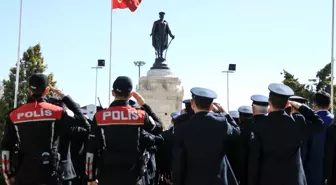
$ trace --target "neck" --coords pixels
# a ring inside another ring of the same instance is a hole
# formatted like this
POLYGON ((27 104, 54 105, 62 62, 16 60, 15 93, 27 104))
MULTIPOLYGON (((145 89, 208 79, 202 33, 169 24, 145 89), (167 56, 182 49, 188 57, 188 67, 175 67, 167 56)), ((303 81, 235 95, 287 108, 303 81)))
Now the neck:
POLYGON ((262 115, 267 114, 265 113, 255 112, 257 113, 253 113, 253 116, 262 115))
POLYGON ((115 97, 114 101, 128 101, 128 99, 121 98, 115 97))
POLYGON ((272 112, 284 110, 284 109, 277 108, 271 107, 269 110, 269 112, 272 112))
POLYGON ((207 109, 200 109, 196 108, 194 111, 195 113, 202 112, 209 112, 211 110, 207 109))

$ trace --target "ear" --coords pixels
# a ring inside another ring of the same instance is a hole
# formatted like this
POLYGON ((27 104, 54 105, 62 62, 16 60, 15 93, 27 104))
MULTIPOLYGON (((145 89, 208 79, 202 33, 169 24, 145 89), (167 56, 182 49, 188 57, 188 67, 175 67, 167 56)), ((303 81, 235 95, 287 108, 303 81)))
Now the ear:
MULTIPOLYGON (((213 110, 214 107, 213 102, 210 106, 210 109, 208 110, 213 110)), ((216 106, 216 108, 217 108, 217 107, 216 106)), ((218 111, 218 110, 217 109, 217 111, 218 111)))
POLYGON ((328 110, 330 110, 332 106, 331 107, 331 103, 330 105, 329 103, 328 110))
POLYGON ((130 99, 132 97, 132 93, 131 92, 127 98, 130 99))
POLYGON ((196 107, 194 100, 192 98, 190 102, 191 103, 191 107, 194 111, 196 107))
POLYGON ((44 90, 43 96, 47 95, 50 91, 50 88, 48 87, 46 87, 45 92, 44 90))
POLYGON ((28 88, 28 92, 31 96, 32 94, 32 92, 30 88, 28 88))
POLYGON ((112 94, 115 98, 115 93, 112 89, 112 94))

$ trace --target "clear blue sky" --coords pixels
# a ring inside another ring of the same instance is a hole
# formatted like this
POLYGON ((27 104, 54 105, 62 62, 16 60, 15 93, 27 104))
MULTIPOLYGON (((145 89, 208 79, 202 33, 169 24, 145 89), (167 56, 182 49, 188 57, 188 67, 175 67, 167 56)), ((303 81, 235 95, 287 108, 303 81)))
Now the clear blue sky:
MULTIPOLYGON (((142 75, 146 74, 154 61, 154 51, 151 45, 150 33, 153 21, 157 20, 159 11, 166 11, 166 18, 176 38, 172 43, 168 53, 168 63, 175 74, 181 78, 185 91, 185 99, 190 97, 190 87, 197 86, 207 87, 217 91, 220 103, 226 105, 226 76, 220 72, 227 69, 229 63, 237 63, 237 73, 230 75, 230 109, 236 109, 242 105, 251 105, 250 96, 257 93, 268 95, 268 84, 274 82, 281 82, 282 78, 280 74, 283 68, 295 74, 302 82, 306 82, 308 78, 314 77, 317 71, 330 61, 331 1, 311 0, 217 0, 206 1, 196 0, 144 0, 137 11, 132 13, 128 10, 115 10, 113 14, 113 27, 112 72, 113 80, 120 75, 128 75, 137 83, 137 69, 133 63, 136 59, 148 62, 142 69, 142 75)), ((106 59, 107 65, 109 56, 110 0, 91 1, 87 0, 60 0, 56 1, 34 0, 24 0, 23 14, 21 52, 40 41, 45 61, 48 65, 48 72, 53 72, 58 86, 82 105, 94 103, 95 71, 91 69, 99 58, 106 59)), ((17 58, 18 25, 19 19, 19 0, 0 0, 0 40, 1 44, 0 57, 0 79, 7 78, 9 68, 14 66, 17 58)), ((108 66, 99 72, 99 95, 105 107, 108 103, 108 66)))

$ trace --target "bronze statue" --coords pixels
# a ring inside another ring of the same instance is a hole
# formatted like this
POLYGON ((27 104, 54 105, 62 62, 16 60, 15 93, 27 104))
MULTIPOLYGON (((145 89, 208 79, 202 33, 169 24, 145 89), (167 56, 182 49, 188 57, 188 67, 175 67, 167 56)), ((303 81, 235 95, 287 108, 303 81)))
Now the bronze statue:
POLYGON ((154 22, 152 30, 152 33, 149 35, 152 36, 152 46, 154 47, 156 55, 156 59, 154 64, 152 68, 150 69, 169 69, 166 64, 162 63, 165 61, 166 55, 164 57, 163 54, 166 49, 166 53, 170 43, 175 37, 171 32, 168 23, 164 18, 165 13, 160 11, 159 15, 160 19, 154 22), (168 34, 171 38, 170 42, 168 42, 168 34))

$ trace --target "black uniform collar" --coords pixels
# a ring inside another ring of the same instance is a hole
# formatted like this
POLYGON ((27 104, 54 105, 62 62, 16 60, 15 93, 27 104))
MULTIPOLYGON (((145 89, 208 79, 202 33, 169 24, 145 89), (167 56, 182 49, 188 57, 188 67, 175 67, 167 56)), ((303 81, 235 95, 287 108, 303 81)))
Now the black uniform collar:
POLYGON ((201 111, 194 114, 196 116, 201 115, 205 115, 209 113, 208 111, 201 111))
POLYGON ((31 96, 29 96, 27 100, 27 103, 40 102, 46 102, 46 98, 45 97, 35 98, 31 96))
POLYGON ((270 115, 280 115, 285 114, 285 110, 280 110, 276 111, 273 111, 267 114, 270 115))
POLYGON ((113 101, 110 105, 110 107, 113 106, 125 106, 129 105, 129 104, 128 100, 117 100, 113 101))

